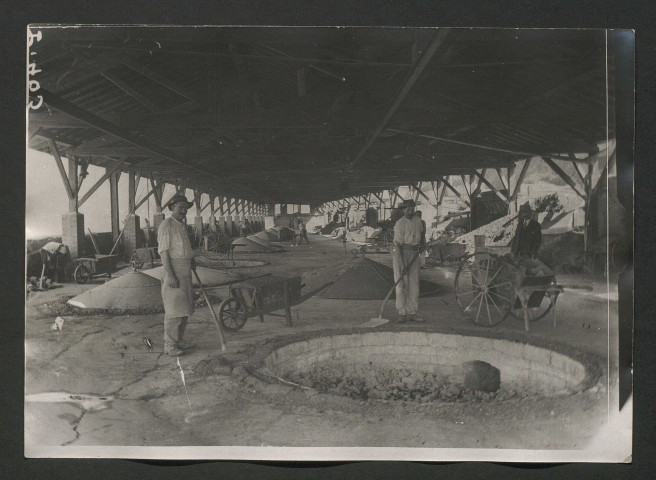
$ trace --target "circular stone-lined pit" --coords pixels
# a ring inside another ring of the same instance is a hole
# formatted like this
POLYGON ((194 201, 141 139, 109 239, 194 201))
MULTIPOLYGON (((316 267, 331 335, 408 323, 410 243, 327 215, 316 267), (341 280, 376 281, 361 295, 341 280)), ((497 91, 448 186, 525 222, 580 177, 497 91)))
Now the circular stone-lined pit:
POLYGON ((579 360, 550 349, 509 340, 473 336, 416 331, 378 331, 317 337, 285 345, 275 350, 262 359, 260 374, 269 374, 322 391, 367 399, 373 398, 419 400, 484 399, 507 396, 509 392, 550 396, 577 393, 590 387, 596 378, 579 360), (474 361, 484 362, 498 369, 500 380, 499 390, 483 392, 465 388, 465 379, 474 361))

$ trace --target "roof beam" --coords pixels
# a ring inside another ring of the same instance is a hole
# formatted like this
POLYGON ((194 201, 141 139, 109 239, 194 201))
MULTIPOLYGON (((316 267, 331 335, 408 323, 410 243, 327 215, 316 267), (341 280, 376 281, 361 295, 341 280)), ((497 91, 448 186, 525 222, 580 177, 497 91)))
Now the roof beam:
MULTIPOLYGON (((138 147, 154 156, 161 157, 183 166, 189 171, 201 174, 206 177, 211 177, 222 182, 226 182, 223 178, 203 169, 190 165, 182 158, 176 154, 168 150, 155 145, 140 137, 88 111, 83 109, 64 99, 42 88, 38 93, 43 96, 44 102, 51 107, 68 114, 86 123, 90 126, 120 139, 138 147)), ((247 192, 259 195, 246 187, 247 192)), ((233 183, 233 186, 240 186, 233 183)))
MULTIPOLYGON (((564 156, 555 154, 546 154, 542 153, 528 152, 506 149, 467 142, 459 141, 433 135, 420 134, 402 130, 390 128, 388 131, 399 133, 421 138, 425 138, 437 140, 443 142, 456 144, 475 148, 516 155, 534 157, 538 156, 551 158, 551 159, 572 161, 573 159, 568 156, 564 156)), ((576 158, 576 161, 587 164, 590 160, 587 158, 582 159, 576 158)))
POLYGON ((125 60, 121 63, 131 69, 139 73, 150 80, 163 86, 177 94, 193 102, 198 105, 203 106, 205 103, 201 97, 195 92, 185 87, 165 76, 148 67, 148 66, 139 64, 131 60, 125 60))
POLYGON ((156 112, 161 112, 162 110, 159 106, 152 102, 148 97, 144 95, 118 76, 112 73, 106 71, 106 72, 101 73, 101 76, 108 80, 124 92, 150 110, 156 112))
POLYGON ((381 121, 350 163, 351 166, 355 165, 364 155, 385 127, 388 122, 414 85, 426 66, 430 61, 437 50, 444 42, 448 34, 449 30, 445 29, 439 29, 430 42, 426 50, 418 61, 389 109, 381 121))

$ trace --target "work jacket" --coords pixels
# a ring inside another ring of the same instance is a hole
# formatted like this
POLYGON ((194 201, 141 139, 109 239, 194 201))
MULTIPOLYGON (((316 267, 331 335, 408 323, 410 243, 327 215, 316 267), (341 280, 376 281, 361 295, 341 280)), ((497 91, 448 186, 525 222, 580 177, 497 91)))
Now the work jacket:
POLYGON ((541 245, 542 240, 541 225, 536 221, 532 219, 524 226, 524 222, 520 220, 514 237, 512 241, 512 254, 517 257, 535 257, 541 245))

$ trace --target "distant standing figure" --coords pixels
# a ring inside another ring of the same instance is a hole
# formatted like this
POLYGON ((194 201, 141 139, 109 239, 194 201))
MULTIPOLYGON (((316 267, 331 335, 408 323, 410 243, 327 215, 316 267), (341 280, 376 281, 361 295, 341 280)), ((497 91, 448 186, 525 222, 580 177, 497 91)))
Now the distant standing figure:
POLYGON ((192 288, 192 270, 196 269, 193 251, 184 221, 188 208, 193 205, 183 194, 173 196, 168 207, 172 212, 172 216, 163 220, 159 227, 158 234, 158 249, 164 269, 161 290, 165 313, 164 320, 164 350, 168 355, 175 356, 183 355, 185 346, 184 340, 184 334, 188 321, 188 317, 194 313, 194 304, 192 288))
POLYGON ((240 235, 241 237, 245 237, 251 234, 252 233, 250 225, 250 222, 244 216, 240 222, 239 227, 240 231, 240 235))
POLYGON ((307 234, 306 226, 304 221, 302 217, 301 216, 298 220, 298 229, 300 234, 299 237, 299 244, 301 244, 304 238, 308 245, 310 243, 307 234))
POLYGON ((403 277, 396 287, 396 307, 399 315, 398 322, 402 323, 408 320, 421 322, 425 320, 418 314, 419 292, 419 260, 413 258, 419 254, 421 239, 421 219, 414 214, 415 202, 411 200, 405 200, 400 206, 403 210, 404 215, 394 225, 394 242, 393 265, 395 282, 403 275, 403 277), (407 267, 407 276, 403 274, 407 267))

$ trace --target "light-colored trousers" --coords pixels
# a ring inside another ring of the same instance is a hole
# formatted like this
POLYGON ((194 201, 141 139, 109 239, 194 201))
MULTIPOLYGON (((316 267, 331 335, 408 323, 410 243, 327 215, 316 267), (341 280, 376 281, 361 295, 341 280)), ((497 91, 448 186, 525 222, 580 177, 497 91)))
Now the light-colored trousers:
MULTIPOLYGON (((406 276, 396 285, 396 307, 399 315, 414 315, 418 313, 419 297, 419 276, 420 266, 419 259, 416 259, 409 268, 406 276)), ((400 251, 395 245, 393 257, 393 262, 394 278, 396 282, 402 274, 405 265, 409 265, 417 251, 406 247, 400 251)))
POLYGON ((178 343, 184 341, 184 334, 188 321, 188 316, 180 317, 169 317, 165 316, 164 321, 164 347, 167 352, 176 347, 178 343))
POLYGON ((177 343, 183 340, 184 333, 188 320, 188 316, 194 314, 194 308, 192 284, 191 271, 191 259, 187 259, 171 258, 171 266, 179 282, 179 288, 171 288, 168 284, 169 279, 166 273, 163 275, 161 292, 163 300, 165 312, 164 321, 164 335, 165 351, 168 351, 175 347, 177 343))

